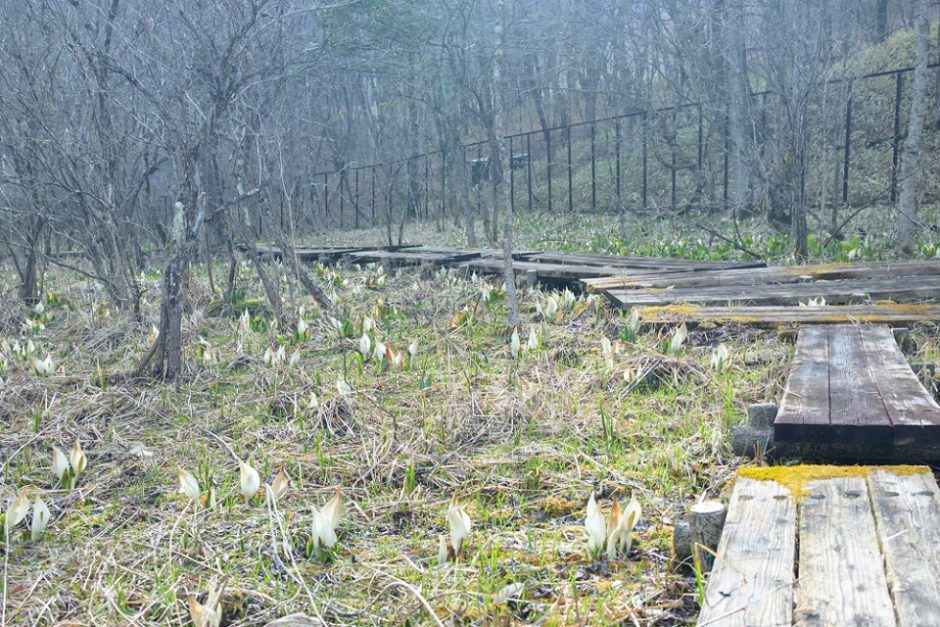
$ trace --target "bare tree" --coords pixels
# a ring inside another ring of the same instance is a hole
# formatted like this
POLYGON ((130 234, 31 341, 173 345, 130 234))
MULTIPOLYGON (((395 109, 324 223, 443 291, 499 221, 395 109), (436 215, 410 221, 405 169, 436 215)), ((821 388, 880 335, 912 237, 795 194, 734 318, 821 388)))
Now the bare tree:
POLYGON ((916 27, 917 35, 915 68, 907 136, 904 143, 900 174, 901 186, 898 202, 897 249, 904 253, 910 253, 913 247, 913 235, 916 224, 916 209, 918 185, 920 178, 920 149, 926 109, 927 74, 929 38, 929 21, 928 16, 929 0, 919 0, 916 27))

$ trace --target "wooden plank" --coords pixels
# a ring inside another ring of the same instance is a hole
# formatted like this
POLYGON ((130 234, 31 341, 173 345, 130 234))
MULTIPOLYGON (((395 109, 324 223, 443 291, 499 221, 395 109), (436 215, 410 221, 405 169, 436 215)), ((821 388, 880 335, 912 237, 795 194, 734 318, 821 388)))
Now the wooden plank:
MULTIPOLYGON (((524 274, 529 271, 535 271, 540 280, 556 280, 573 281, 590 276, 610 275, 626 271, 622 268, 599 266, 584 266, 564 264, 526 261, 514 261, 513 265, 515 274, 524 274)), ((502 274, 504 270, 502 259, 476 259, 460 265, 463 267, 475 272, 487 274, 502 274)), ((647 269, 645 270, 631 270, 634 274, 643 272, 650 273, 657 271, 647 269)))
POLYGON ((725 305, 731 303, 747 303, 755 305, 797 305, 801 301, 822 297, 831 305, 870 300, 895 300, 899 302, 920 301, 940 297, 940 276, 917 276, 889 279, 869 279, 826 281, 780 285, 733 286, 652 290, 613 290, 606 293, 609 299, 618 306, 628 309, 634 306, 660 306, 682 303, 689 303, 709 305, 725 305))
POLYGON ((590 279, 583 281, 591 291, 608 291, 614 289, 631 288, 636 289, 749 285, 794 283, 818 280, 858 279, 930 275, 940 275, 940 261, 928 260, 906 261, 814 264, 798 266, 784 266, 675 273, 662 277, 621 277, 590 279))
POLYGON ((864 327, 860 334, 875 384, 892 424, 894 444, 901 446, 914 444, 929 445, 940 443, 940 406, 914 373, 888 327, 864 327))
POLYGON ((896 622, 882 561, 866 480, 862 476, 810 481, 807 487, 809 494, 800 505, 799 580, 796 590, 796 622, 801 625, 841 627, 849 625, 894 626, 896 622))
POLYGON ((830 437, 830 414, 829 347, 827 327, 808 326, 801 329, 797 339, 796 348, 777 416, 774 422, 774 440, 782 442, 792 442, 811 441, 824 444, 830 437))
POLYGON ((676 258, 667 258, 632 256, 600 255, 590 254, 553 252, 549 251, 526 255, 526 260, 540 262, 579 265, 594 265, 631 268, 644 268, 656 270, 663 270, 667 269, 683 271, 712 270, 763 267, 764 263, 759 261, 751 262, 692 260, 676 258))
POLYGON ((353 262, 358 264, 387 262, 393 265, 455 265, 479 257, 480 253, 476 251, 466 251, 459 253, 411 252, 402 251, 369 251, 358 253, 352 253, 348 256, 353 262))
POLYGON ((924 467, 925 473, 897 475, 888 469, 873 469, 869 474, 870 492, 889 585, 899 623, 907 627, 932 627, 940 624, 940 518, 940 491, 932 474, 924 467))
POLYGON ((891 444, 893 437, 893 427, 872 375, 858 327, 854 325, 835 325, 828 328, 829 396, 829 420, 831 433, 826 441, 842 443, 877 444, 891 444))
POLYGON ((786 306, 750 307, 745 306, 729 307, 705 307, 693 305, 684 305, 637 308, 642 322, 648 324, 698 323, 764 325, 770 326, 793 323, 836 324, 859 322, 869 323, 878 322, 906 323, 934 321, 940 320, 940 305, 876 304, 872 305, 851 305, 812 307, 786 306))
POLYGON ((716 561, 707 585, 704 602, 697 625, 719 625, 723 627, 750 626, 790 626, 792 622, 794 567, 796 532, 796 507, 787 489, 775 482, 738 477, 733 491, 716 561))

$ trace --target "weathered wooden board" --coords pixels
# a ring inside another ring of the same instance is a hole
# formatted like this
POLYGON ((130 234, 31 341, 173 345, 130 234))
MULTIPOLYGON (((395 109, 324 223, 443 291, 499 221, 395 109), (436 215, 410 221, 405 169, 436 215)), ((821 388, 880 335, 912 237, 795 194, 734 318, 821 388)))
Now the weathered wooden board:
POLYGON ((730 502, 724 530, 718 549, 718 558, 711 573, 698 625, 744 626, 790 626, 792 622, 795 546, 796 542, 796 506, 787 489, 774 482, 756 481, 746 478, 738 478, 730 502))
POLYGON ((782 285, 731 286, 650 290, 612 290, 605 293, 612 302, 622 308, 690 303, 708 305, 723 305, 731 303, 762 305, 797 305, 802 301, 822 297, 829 304, 841 304, 874 300, 894 300, 900 302, 922 301, 940 296, 940 276, 916 276, 902 278, 823 281, 782 285))
MULTIPOLYGON (((404 252, 421 254, 426 253, 445 255, 461 255, 471 253, 478 253, 479 258, 489 259, 496 258, 503 259, 503 250, 499 248, 466 249, 462 248, 427 246, 413 246, 400 249, 404 252)), ((513 259, 520 259, 532 255, 538 254, 538 251, 524 251, 513 251, 512 255, 513 259)))
POLYGON ((428 265, 432 266, 449 265, 457 265, 468 260, 478 258, 481 253, 477 251, 465 251, 457 253, 421 252, 377 250, 351 253, 347 257, 354 263, 360 264, 369 263, 381 263, 393 266, 411 266, 428 265))
POLYGON ((776 441, 810 441, 818 443, 827 443, 830 437, 829 424, 830 417, 829 398, 829 353, 828 332, 826 327, 809 326, 802 329, 799 334, 791 367, 774 425, 774 435, 776 441))
POLYGON ((872 323, 884 322, 897 323, 927 322, 940 320, 940 305, 922 304, 876 304, 872 305, 851 305, 814 307, 782 306, 754 307, 740 306, 734 307, 679 305, 637 308, 642 322, 647 324, 698 323, 727 324, 732 323, 762 326, 770 326, 794 323, 841 324, 857 322, 872 323))
POLYGON ((585 279, 584 283, 592 291, 604 291, 627 288, 635 289, 708 287, 717 286, 744 286, 768 284, 782 284, 824 280, 884 278, 929 275, 940 275, 940 261, 930 260, 906 261, 813 264, 798 266, 781 266, 674 273, 667 276, 640 277, 622 276, 607 278, 585 279))
POLYGON ((849 625, 892 626, 896 623, 879 547, 879 543, 865 477, 845 477, 810 482, 808 486, 809 495, 800 504, 799 580, 797 584, 795 622, 801 625, 840 627, 849 625))
MULTIPOLYGON (((856 445, 869 446, 873 452, 891 447, 897 453, 907 447, 922 452, 940 444, 940 407, 911 369, 889 329, 881 325, 804 326, 800 331, 793 361, 774 426, 774 441, 778 443, 804 443, 816 446, 852 447, 856 445)), ((895 453, 886 457, 898 459, 895 453)))
MULTIPOLYGON (((876 387, 861 338, 862 327, 854 325, 834 325, 823 328, 828 337, 829 421, 830 433, 827 441, 842 443, 877 444, 891 444, 893 436, 892 424, 876 387)), ((863 332, 868 333, 879 327, 865 326, 863 332)))
MULTIPOLYGON (((294 250, 296 256, 302 262, 320 262, 331 263, 344 256, 353 253, 374 250, 374 247, 296 247, 294 250)), ((282 255, 281 248, 274 246, 255 246, 254 249, 258 254, 276 259, 280 259, 282 255)), ((246 251, 250 250, 250 247, 244 246, 240 246, 241 250, 246 251)))
POLYGON ((877 326, 866 329, 861 338, 874 384, 893 426, 893 444, 897 446, 940 444, 940 406, 914 373, 888 327, 877 326))
MULTIPOLYGON (((515 275, 523 275, 533 272, 539 280, 556 281, 576 281, 584 277, 610 275, 625 271, 624 269, 610 266, 599 266, 593 265, 587 266, 527 261, 514 261, 513 266, 515 275)), ((505 271, 502 259, 475 259, 460 265, 470 271, 482 274, 501 274, 505 271)), ((656 270, 631 270, 632 273, 646 272, 651 273, 656 270)))
POLYGON ((690 271, 700 271, 764 267, 764 262, 738 262, 690 260, 675 258, 665 258, 633 256, 598 255, 574 253, 548 252, 525 254, 525 260, 538 262, 587 266, 592 265, 611 267, 636 268, 643 268, 655 270, 690 271))
POLYGON ((899 623, 907 627, 932 627, 940 624, 940 518, 940 491, 932 474, 928 472, 913 474, 896 474, 889 471, 874 469, 869 474, 870 494, 876 521, 887 577, 899 623))

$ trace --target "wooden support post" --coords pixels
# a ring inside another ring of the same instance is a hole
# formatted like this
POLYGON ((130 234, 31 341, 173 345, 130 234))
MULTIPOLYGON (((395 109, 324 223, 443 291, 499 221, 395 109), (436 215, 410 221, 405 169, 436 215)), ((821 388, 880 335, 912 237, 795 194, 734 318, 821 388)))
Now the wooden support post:
POLYGON ((772 428, 778 409, 777 405, 772 403, 762 403, 758 404, 752 404, 747 407, 748 421, 748 426, 761 429, 767 429, 772 428))
POLYGON ((673 535, 673 558, 675 562, 679 564, 686 563, 691 556, 692 548, 690 523, 686 521, 677 521, 674 526, 673 535))
POLYGON ((533 269, 528 269, 530 270, 526 270, 523 276, 523 282, 525 286, 530 289, 534 289, 538 284, 538 275, 537 271, 533 269))
POLYGON ((724 525, 727 511, 725 506, 719 501, 704 501, 691 507, 689 515, 690 534, 693 552, 697 553, 697 559, 703 572, 709 572, 714 561, 713 554, 703 549, 705 547, 714 553, 717 549, 724 525))
POLYGON ((772 428, 757 428, 750 426, 740 426, 732 429, 732 450, 735 455, 745 457, 757 458, 761 457, 774 446, 774 436, 772 428))

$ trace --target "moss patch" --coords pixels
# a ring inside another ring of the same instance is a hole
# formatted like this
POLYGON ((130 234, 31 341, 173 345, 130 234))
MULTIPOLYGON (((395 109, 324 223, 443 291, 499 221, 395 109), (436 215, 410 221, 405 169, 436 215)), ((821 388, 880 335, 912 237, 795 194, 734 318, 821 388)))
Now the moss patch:
POLYGON ((798 502, 809 496, 808 482, 827 479, 856 477, 867 478, 871 470, 878 469, 888 471, 900 476, 930 473, 930 467, 915 465, 865 466, 798 465, 791 466, 755 467, 739 469, 738 476, 761 481, 774 481, 790 490, 791 496, 798 502))

